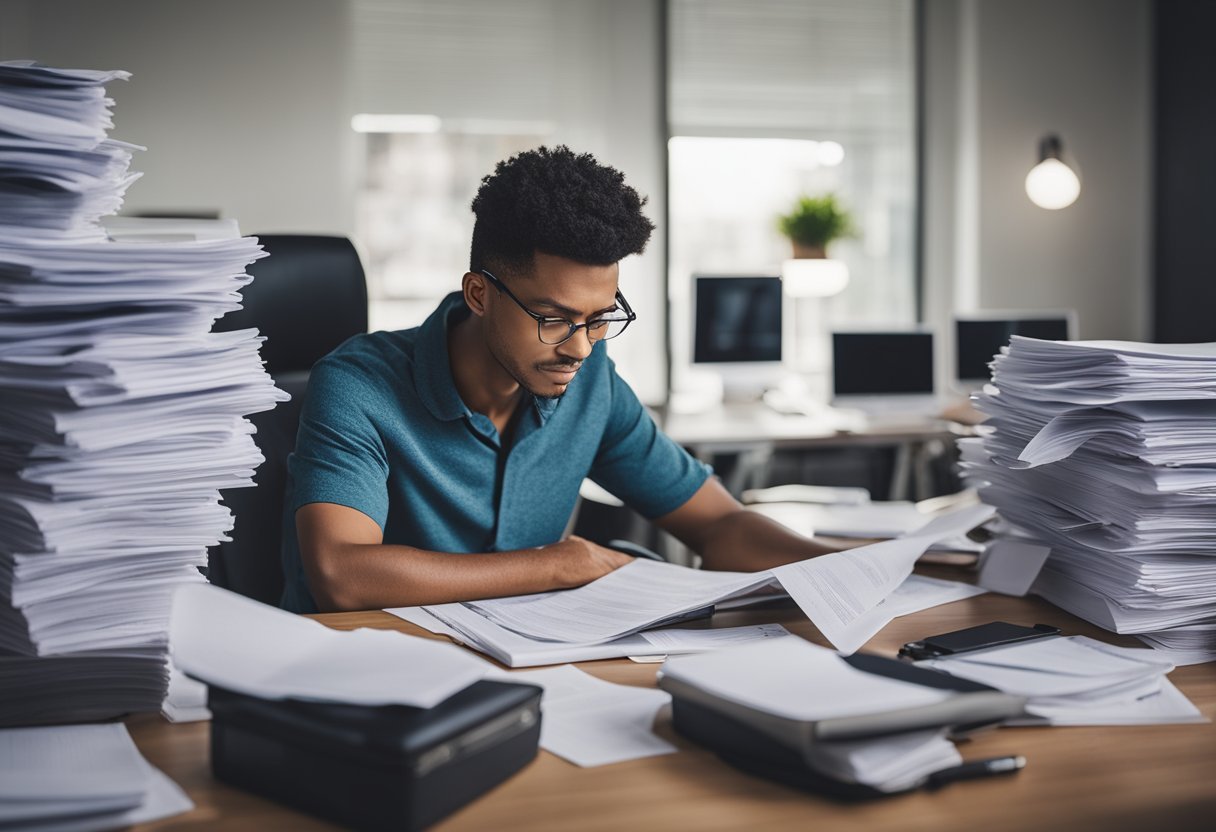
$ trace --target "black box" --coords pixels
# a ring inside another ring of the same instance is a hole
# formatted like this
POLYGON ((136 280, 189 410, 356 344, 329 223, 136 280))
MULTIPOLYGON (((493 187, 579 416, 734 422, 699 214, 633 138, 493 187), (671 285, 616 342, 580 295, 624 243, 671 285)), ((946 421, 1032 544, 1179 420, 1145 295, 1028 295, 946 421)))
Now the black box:
POLYGON ((308 813, 359 829, 418 830, 431 825, 507 779, 536 757, 540 730, 540 687, 482 680, 428 710, 397 705, 376 707, 291 700, 268 700, 210 687, 212 772, 217 779, 308 813))

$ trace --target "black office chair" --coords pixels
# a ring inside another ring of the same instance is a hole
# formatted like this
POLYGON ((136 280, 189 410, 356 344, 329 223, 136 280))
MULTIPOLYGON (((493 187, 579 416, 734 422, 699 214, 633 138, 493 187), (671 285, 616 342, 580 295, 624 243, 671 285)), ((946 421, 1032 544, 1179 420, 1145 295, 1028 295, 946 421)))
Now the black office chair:
POLYGON ((215 331, 257 328, 267 339, 260 350, 267 369, 277 385, 293 397, 272 410, 249 417, 258 430, 254 438, 266 458, 254 477, 258 487, 225 491, 223 500, 236 516, 230 541, 210 549, 208 579, 215 584, 266 603, 278 605, 284 582, 280 554, 287 458, 294 448, 309 372, 315 362, 351 336, 368 330, 368 310, 365 274, 355 248, 346 237, 302 235, 258 235, 269 256, 249 266, 254 281, 243 289, 244 307, 216 322, 215 331))

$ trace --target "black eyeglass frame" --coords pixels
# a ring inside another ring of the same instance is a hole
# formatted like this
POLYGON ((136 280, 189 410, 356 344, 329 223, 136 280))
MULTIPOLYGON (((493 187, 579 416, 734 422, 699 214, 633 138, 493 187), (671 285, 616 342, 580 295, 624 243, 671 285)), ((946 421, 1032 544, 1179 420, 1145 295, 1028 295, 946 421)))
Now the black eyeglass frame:
POLYGON ((626 318, 597 317, 580 324, 575 323, 566 318, 541 315, 525 306, 500 279, 487 270, 481 269, 480 273, 490 280, 495 287, 505 294, 522 310, 536 321, 538 338, 543 343, 553 346, 561 345, 571 339, 580 328, 587 330, 588 339, 593 343, 617 337, 624 332, 637 316, 621 292, 617 290, 615 294, 615 300, 621 311, 625 313, 626 318), (555 342, 546 341, 541 335, 541 327, 546 324, 555 324, 562 323, 569 327, 566 336, 555 342), (591 326, 606 326, 613 322, 624 322, 619 332, 601 337, 593 336, 591 326))

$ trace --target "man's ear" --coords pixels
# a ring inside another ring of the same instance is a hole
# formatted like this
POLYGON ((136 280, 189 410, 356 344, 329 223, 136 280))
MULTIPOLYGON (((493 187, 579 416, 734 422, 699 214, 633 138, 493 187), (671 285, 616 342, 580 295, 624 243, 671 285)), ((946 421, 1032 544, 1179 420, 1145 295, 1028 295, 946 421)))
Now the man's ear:
POLYGON ((481 273, 467 272, 462 277, 462 290, 465 302, 473 314, 482 317, 486 312, 486 299, 489 289, 486 278, 481 273))

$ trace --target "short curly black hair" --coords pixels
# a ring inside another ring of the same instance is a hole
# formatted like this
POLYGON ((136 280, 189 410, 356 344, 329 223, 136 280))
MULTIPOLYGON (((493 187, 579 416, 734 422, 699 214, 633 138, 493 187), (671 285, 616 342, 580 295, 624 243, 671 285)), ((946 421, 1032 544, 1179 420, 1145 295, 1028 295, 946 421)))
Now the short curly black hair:
POLYGON ((534 255, 537 251, 592 265, 612 265, 630 254, 642 253, 655 226, 641 211, 647 200, 625 183, 622 172, 600 163, 590 153, 576 154, 563 145, 550 149, 544 146, 521 153, 497 164, 494 172, 484 178, 471 206, 476 218, 472 237, 470 271, 477 272, 483 269, 508 274, 525 274, 531 271, 534 255))

